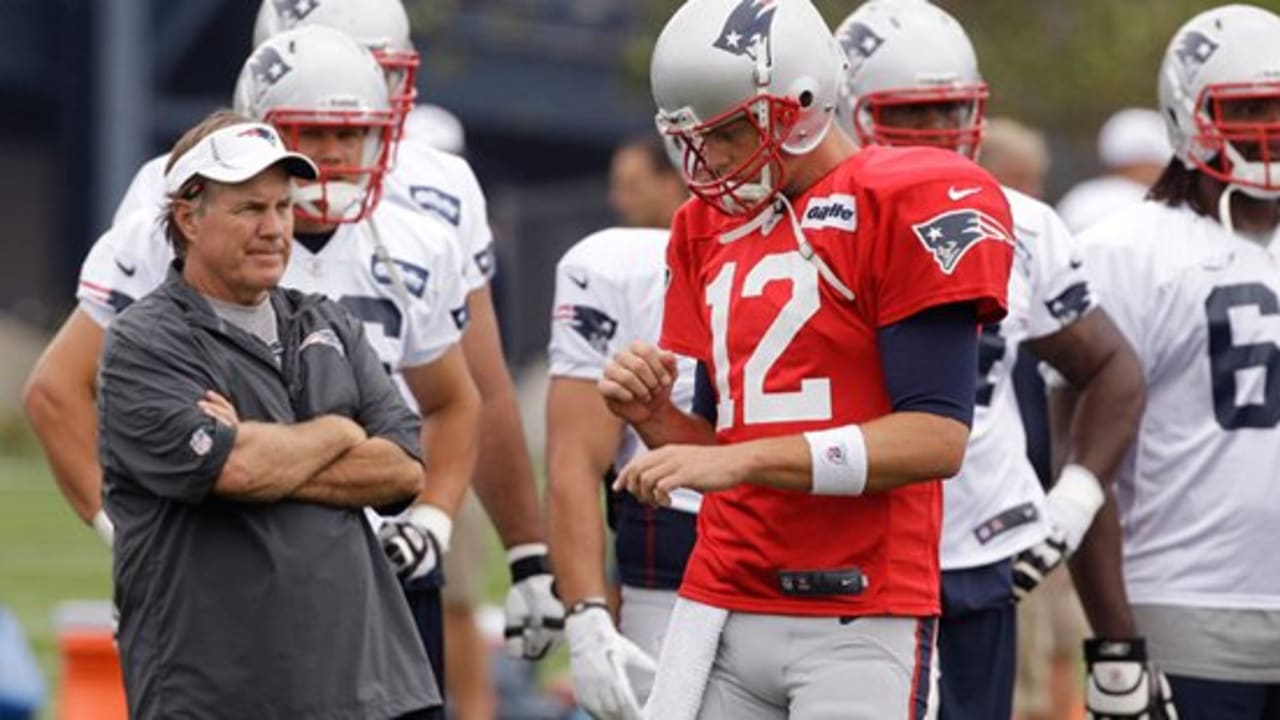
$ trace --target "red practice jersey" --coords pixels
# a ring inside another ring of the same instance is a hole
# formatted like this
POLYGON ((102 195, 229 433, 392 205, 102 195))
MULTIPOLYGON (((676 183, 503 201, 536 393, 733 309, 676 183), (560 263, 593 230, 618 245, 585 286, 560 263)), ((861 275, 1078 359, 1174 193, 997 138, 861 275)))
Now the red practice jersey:
MULTIPOLYGON (((674 221, 668 251, 669 277, 661 346, 705 362, 717 389, 718 441, 723 444, 865 422, 892 412, 877 345, 876 331, 939 304, 973 302, 981 324, 1003 318, 1013 248, 1010 212, 1001 188, 985 171, 953 152, 929 148, 868 148, 849 158, 791 202, 808 243, 853 296, 852 301, 805 258, 785 212, 741 237, 724 236, 747 221, 723 215, 696 197, 681 208, 674 221)), ((942 509, 940 480, 855 497, 825 496, 747 485, 705 496, 696 540, 680 593, 701 602, 738 611, 795 615, 931 615, 939 613, 939 539, 942 509), (782 594, 778 573, 784 570, 837 570, 857 567, 869 585, 860 595, 795 596, 782 594)))

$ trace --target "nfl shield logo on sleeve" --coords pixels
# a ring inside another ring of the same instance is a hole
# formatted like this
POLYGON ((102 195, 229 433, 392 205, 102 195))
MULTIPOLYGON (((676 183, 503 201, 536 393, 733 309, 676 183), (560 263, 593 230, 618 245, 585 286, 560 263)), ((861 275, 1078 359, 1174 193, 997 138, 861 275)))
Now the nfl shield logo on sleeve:
POLYGON ((197 457, 204 457, 212 450, 214 442, 213 438, 208 429, 204 427, 200 427, 193 432, 189 440, 189 445, 191 449, 197 457))

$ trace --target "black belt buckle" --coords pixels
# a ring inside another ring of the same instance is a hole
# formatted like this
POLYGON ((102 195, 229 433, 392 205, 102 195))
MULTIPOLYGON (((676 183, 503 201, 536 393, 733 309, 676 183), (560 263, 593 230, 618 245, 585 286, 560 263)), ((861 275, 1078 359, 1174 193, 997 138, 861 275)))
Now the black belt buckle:
POLYGON ((866 577, 858 567, 844 569, 824 570, 784 570, 778 572, 779 586, 785 595, 800 596, 859 595, 867 588, 868 582, 866 577))

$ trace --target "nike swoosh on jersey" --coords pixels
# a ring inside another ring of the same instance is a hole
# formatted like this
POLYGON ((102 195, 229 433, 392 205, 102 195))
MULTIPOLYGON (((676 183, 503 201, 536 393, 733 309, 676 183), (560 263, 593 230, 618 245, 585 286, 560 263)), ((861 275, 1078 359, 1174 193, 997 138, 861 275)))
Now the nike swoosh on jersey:
POLYGON ((589 281, 586 276, 579 277, 572 274, 567 274, 569 279, 582 290, 587 290, 589 281))
POLYGON ((129 266, 125 265, 124 263, 117 259, 115 263, 119 270, 128 277, 132 277, 136 272, 137 268, 136 264, 129 266))
POLYGON ((969 188, 958 189, 954 186, 950 186, 947 191, 948 198, 953 202, 957 202, 966 198, 980 193, 983 189, 981 186, 969 188))

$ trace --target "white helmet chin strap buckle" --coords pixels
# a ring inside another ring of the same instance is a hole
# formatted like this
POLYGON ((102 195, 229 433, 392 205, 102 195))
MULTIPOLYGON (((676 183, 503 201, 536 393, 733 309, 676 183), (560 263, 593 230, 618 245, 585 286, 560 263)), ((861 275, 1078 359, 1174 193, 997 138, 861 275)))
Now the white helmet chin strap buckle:
POLYGON ((364 189, 353 183, 332 180, 295 187, 292 194, 294 200, 308 212, 318 217, 345 217, 359 206, 364 197, 364 189), (329 212, 322 212, 317 202, 326 202, 329 212))

